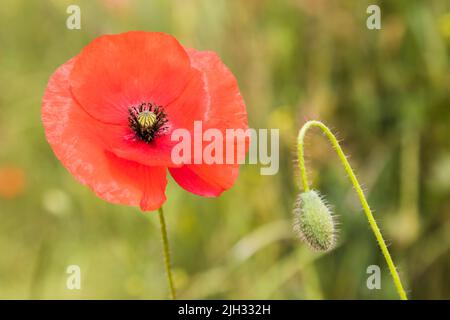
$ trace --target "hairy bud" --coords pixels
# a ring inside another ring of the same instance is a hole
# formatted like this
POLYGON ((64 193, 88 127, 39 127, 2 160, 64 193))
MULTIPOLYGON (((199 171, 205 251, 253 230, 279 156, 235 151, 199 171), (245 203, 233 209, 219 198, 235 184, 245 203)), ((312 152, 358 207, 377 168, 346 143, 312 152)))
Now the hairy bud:
POLYGON ((334 248, 336 240, 335 220, 329 208, 323 199, 317 191, 312 190, 299 194, 294 210, 295 217, 294 222, 294 229, 299 235, 301 239, 309 245, 313 249, 319 251, 328 251, 334 248))

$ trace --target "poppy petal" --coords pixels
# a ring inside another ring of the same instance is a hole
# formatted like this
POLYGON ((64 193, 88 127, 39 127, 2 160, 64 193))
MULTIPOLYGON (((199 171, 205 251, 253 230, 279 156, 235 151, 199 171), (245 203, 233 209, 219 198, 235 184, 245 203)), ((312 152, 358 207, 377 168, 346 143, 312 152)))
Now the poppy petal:
POLYGON ((192 49, 186 49, 190 58, 192 66, 201 72, 205 87, 208 94, 207 100, 207 105, 204 112, 203 123, 203 128, 216 128, 220 130, 235 128, 236 129, 240 128, 244 129, 248 129, 247 114, 245 104, 240 92, 236 78, 220 59, 218 55, 214 52, 208 51, 199 51, 192 49))
POLYGON ((181 187, 190 192, 197 195, 207 197, 217 197, 224 191, 232 187, 238 176, 238 172, 239 168, 238 165, 208 165, 205 164, 201 165, 186 165, 180 168, 169 168, 170 173, 174 179, 181 187))
POLYGON ((144 102, 150 102, 157 105, 166 106, 178 97, 183 91, 192 75, 192 70, 187 53, 174 37, 163 33, 132 31, 117 35, 105 35, 94 40, 81 51, 70 76, 70 85, 75 98, 86 112, 99 121, 114 124, 126 124, 128 117, 128 108, 144 102))
POLYGON ((139 206, 144 211, 151 211, 156 210, 162 206, 166 199, 165 190, 167 183, 167 179, 166 177, 167 171, 165 167, 149 167, 128 160, 122 159, 107 152, 106 155, 108 162, 110 171, 115 181, 119 182, 120 189, 128 185, 129 190, 136 195, 140 195, 140 197, 136 197, 131 204, 129 200, 124 204, 139 206))
MULTIPOLYGON (((203 85, 207 93, 202 121, 203 131, 212 128, 217 129, 221 131, 224 137, 226 129, 241 129, 245 130, 248 128, 245 104, 239 90, 237 82, 234 76, 215 53, 211 52, 202 52, 191 49, 187 49, 193 67, 200 71, 202 74, 203 85)), ((169 168, 169 171, 177 183, 182 187, 188 191, 201 196, 214 197, 218 196, 225 190, 231 188, 238 176, 239 164, 187 164, 180 168, 169 168)), ((244 150, 247 150, 249 140, 245 140, 246 145, 244 150)), ((231 143, 235 143, 235 151, 237 142, 231 141, 231 143)))
POLYGON ((135 133, 128 127, 112 125, 106 125, 102 123, 97 123, 97 128, 99 136, 101 136, 108 150, 115 154, 118 157, 133 161, 149 166, 177 166, 172 162, 171 155, 171 151, 176 142, 171 142, 170 135, 172 129, 168 130, 166 134, 159 136, 149 143, 143 141, 136 137, 135 133))
POLYGON ((180 96, 170 104, 166 106, 165 111, 171 124, 172 124, 174 128, 183 128, 190 131, 193 129, 194 121, 199 121, 203 120, 206 109, 208 106, 209 95, 205 86, 203 73, 199 70, 193 69, 191 78, 186 87, 180 96))
POLYGON ((167 182, 165 167, 150 167, 120 158, 107 151, 104 142, 95 127, 89 124, 94 120, 73 100, 69 87, 69 76, 76 58, 70 60, 57 69, 50 79, 43 98, 42 111, 42 119, 45 129, 46 136, 57 157, 77 180, 83 184, 87 185, 100 197, 112 203, 140 206, 144 210, 153 210, 159 208, 165 200, 164 190, 167 182))
POLYGON ((104 125, 101 134, 105 136, 112 152, 120 157, 141 163, 147 165, 164 165, 170 167, 177 167, 178 165, 173 163, 171 156, 172 149, 177 143, 177 141, 171 141, 171 135, 173 130, 182 128, 192 132, 195 120, 202 120, 207 100, 207 94, 205 90, 203 80, 199 71, 194 70, 194 76, 190 78, 188 83, 182 94, 174 101, 164 108, 168 118, 167 129, 165 133, 155 138, 152 142, 148 143, 136 139, 135 134, 128 126, 104 125))

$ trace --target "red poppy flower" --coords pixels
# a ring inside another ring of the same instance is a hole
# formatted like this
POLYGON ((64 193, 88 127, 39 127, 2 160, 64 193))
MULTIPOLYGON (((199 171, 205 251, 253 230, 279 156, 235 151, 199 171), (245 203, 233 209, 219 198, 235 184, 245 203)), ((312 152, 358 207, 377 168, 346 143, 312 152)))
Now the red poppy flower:
POLYGON ((170 135, 176 128, 184 128, 192 132, 194 121, 202 121, 203 129, 216 128, 223 132, 227 129, 247 129, 247 116, 244 102, 240 94, 236 79, 215 53, 183 48, 176 39, 168 34, 138 31, 99 37, 86 46, 79 54, 59 67, 50 78, 43 98, 42 115, 46 136, 57 157, 79 182, 87 185, 100 197, 112 203, 140 206, 142 210, 156 210, 165 202, 166 174, 167 169, 179 185, 188 191, 201 196, 217 196, 232 186, 238 175, 238 164, 194 164, 176 165, 171 158, 171 151, 176 142, 171 141, 170 135))

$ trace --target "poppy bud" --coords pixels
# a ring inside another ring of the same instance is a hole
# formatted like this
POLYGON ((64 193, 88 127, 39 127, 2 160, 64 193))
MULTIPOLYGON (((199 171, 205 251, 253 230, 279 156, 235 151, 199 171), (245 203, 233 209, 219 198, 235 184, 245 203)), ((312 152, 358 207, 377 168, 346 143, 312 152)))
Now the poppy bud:
POLYGON ((300 194, 295 205, 294 212, 295 217, 294 224, 294 229, 299 235, 301 239, 309 245, 313 249, 319 251, 328 251, 333 249, 336 241, 335 222, 331 212, 324 200, 317 191, 311 190, 300 194))

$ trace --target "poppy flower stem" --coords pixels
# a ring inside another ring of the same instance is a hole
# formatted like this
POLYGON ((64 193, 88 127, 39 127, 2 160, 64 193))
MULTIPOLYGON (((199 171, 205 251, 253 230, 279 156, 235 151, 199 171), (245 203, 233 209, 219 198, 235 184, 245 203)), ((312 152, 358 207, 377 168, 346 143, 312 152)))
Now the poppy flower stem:
POLYGON ((306 172, 304 156, 304 138, 309 128, 314 127, 320 128, 327 137, 335 150, 350 179, 362 205, 363 209, 383 255, 386 261, 395 286, 399 295, 402 300, 407 300, 406 294, 397 271, 379 228, 375 220, 371 210, 361 187, 338 141, 334 135, 326 125, 319 121, 309 121, 304 124, 299 133, 297 142, 298 152, 298 157, 300 173, 304 191, 309 191, 309 186, 306 172))
POLYGON ((167 278, 170 291, 170 295, 173 300, 177 299, 176 298, 176 293, 172 275, 170 255, 169 243, 167 235, 167 231, 166 224, 162 207, 160 207, 158 211, 159 211, 159 217, 161 234, 163 246, 163 252, 167 278))

